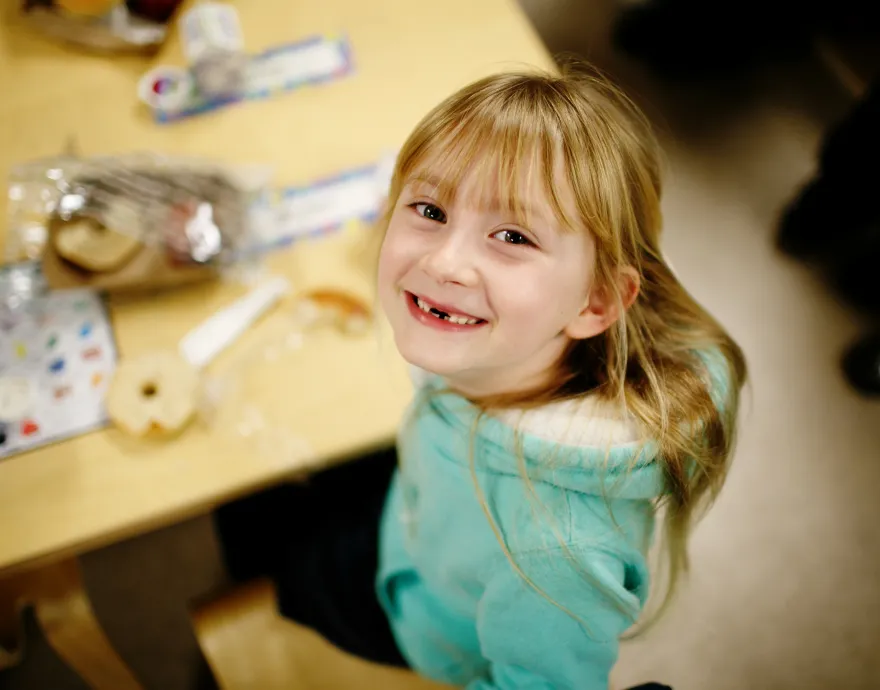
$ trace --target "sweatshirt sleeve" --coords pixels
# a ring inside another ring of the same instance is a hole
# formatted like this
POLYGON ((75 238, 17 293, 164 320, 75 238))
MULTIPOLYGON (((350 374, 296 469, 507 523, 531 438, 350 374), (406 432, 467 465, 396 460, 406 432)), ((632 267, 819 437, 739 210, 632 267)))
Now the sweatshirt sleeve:
POLYGON ((483 655, 489 662, 489 677, 472 681, 466 690, 607 690, 610 672, 617 659, 620 636, 635 622, 647 588, 646 573, 626 567, 621 559, 601 551, 566 553, 551 551, 531 555, 526 559, 517 559, 520 568, 529 575, 546 596, 536 591, 508 564, 492 577, 478 606, 477 630, 483 655))

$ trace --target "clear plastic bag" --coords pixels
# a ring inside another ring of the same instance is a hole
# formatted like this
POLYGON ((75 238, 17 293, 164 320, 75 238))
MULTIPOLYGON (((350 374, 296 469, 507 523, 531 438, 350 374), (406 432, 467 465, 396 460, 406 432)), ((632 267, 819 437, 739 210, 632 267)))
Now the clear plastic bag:
POLYGON ((148 288, 187 282, 219 272, 247 255, 254 238, 266 234, 266 224, 274 222, 270 184, 273 170, 266 166, 234 166, 143 153, 109 157, 83 158, 67 155, 34 161, 15 167, 10 173, 8 235, 6 245, 6 261, 40 260, 50 287, 92 287, 111 290, 148 288))
POLYGON ((0 267, 0 331, 4 331, 27 319, 39 320, 42 315, 43 297, 47 294, 48 290, 39 266, 36 262, 22 262, 15 264, 8 264, 0 267))
POLYGON ((254 338, 217 372, 204 376, 197 407, 199 422, 231 444, 240 446, 244 455, 256 453, 269 462, 285 468, 294 468, 314 455, 314 450, 289 417, 286 406, 278 399, 279 394, 296 390, 296 377, 302 375, 302 362, 298 359, 307 334, 296 315, 287 308, 260 325, 260 336, 254 338))
POLYGON ((335 366, 329 363, 345 362, 349 368, 346 379, 352 390, 360 390, 371 377, 371 370, 382 358, 383 340, 390 349, 392 343, 381 335, 381 321, 377 319, 374 280, 374 243, 377 237, 371 224, 352 222, 339 232, 311 245, 308 252, 291 255, 291 295, 243 337, 241 344, 221 357, 206 371, 198 407, 200 420, 212 431, 284 468, 300 467, 311 451, 305 440, 310 434, 312 421, 308 411, 291 404, 291 396, 303 402, 322 389, 314 386, 316 366, 335 366), (307 392, 297 395, 305 387, 307 392))
POLYGON ((98 16, 79 15, 54 6, 49 3, 30 0, 22 3, 20 12, 27 23, 49 37, 87 49, 105 53, 137 53, 154 54, 165 40, 167 31, 165 25, 132 14, 123 3, 98 16))

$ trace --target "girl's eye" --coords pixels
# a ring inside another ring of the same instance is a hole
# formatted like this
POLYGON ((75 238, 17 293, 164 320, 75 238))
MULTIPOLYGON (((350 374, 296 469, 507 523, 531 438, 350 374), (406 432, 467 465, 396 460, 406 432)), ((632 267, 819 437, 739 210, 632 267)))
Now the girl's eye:
POLYGON ((502 242, 515 245, 534 246, 534 243, 521 233, 515 230, 505 229, 497 232, 494 236, 502 241, 502 242))
POLYGON ((445 223, 447 219, 445 213, 438 206, 428 203, 417 203, 410 205, 418 214, 430 220, 441 223, 445 223))

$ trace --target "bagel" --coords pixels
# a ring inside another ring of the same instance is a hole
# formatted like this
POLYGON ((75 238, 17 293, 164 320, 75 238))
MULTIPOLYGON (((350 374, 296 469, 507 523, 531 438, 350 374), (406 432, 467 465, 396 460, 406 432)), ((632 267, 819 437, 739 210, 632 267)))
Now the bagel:
POLYGON ((110 383, 105 400, 107 412, 114 424, 127 433, 136 436, 144 436, 148 434, 172 434, 184 428, 194 416, 198 403, 199 380, 197 370, 175 351, 151 353, 142 357, 121 361, 110 383))
POLYGON ((80 216, 60 225, 54 235, 54 246, 59 256, 79 267, 94 273, 106 273, 118 270, 134 257, 142 247, 140 222, 132 210, 120 204, 104 213, 101 222, 90 217, 80 216), (124 232, 119 232, 114 228, 124 228, 124 232))

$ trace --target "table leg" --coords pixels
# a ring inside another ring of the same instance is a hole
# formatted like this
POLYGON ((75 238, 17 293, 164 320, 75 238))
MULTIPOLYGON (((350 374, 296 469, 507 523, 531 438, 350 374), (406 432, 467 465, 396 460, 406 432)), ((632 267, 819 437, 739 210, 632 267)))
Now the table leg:
MULTIPOLYGON (((0 640, 10 638, 14 650, 21 650, 19 612, 27 604, 33 605, 37 619, 50 645, 61 658, 95 690, 142 690, 142 686, 125 663, 113 648, 96 618, 83 584, 79 563, 75 558, 14 575, 0 581, 0 640)), ((0 666, 4 657, 0 653, 0 666)))
POLYGON ((17 665, 21 661, 24 635, 20 615, 20 606, 14 591, 5 580, 0 580, 0 671, 17 665))

